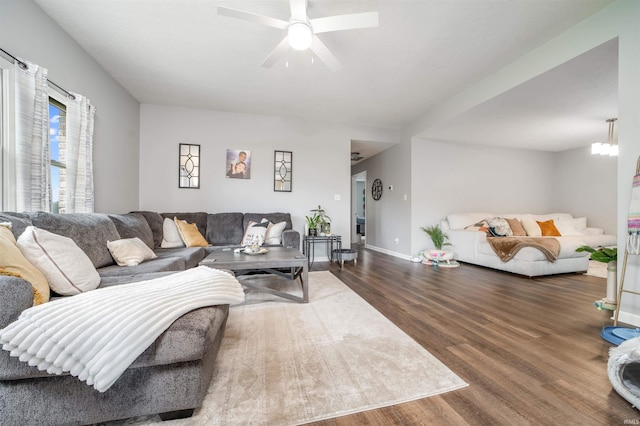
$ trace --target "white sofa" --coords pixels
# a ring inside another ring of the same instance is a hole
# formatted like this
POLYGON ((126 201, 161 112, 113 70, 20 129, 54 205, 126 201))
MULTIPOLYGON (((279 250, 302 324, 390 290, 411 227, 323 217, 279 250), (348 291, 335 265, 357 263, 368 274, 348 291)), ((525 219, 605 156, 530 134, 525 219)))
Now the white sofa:
POLYGON ((587 218, 575 218, 569 213, 558 213, 538 215, 526 214, 466 213, 448 215, 446 220, 442 221, 441 226, 449 237, 450 246, 444 248, 454 252, 454 258, 460 261, 532 277, 535 276, 588 271, 589 254, 575 251, 579 246, 588 245, 594 247, 616 245, 616 236, 604 234, 603 229, 587 227, 587 218), (521 221, 526 220, 545 221, 552 220, 563 236, 550 238, 557 238, 560 243, 560 252, 555 262, 549 262, 541 251, 532 247, 524 247, 509 261, 503 262, 494 251, 487 241, 487 232, 469 230, 465 228, 492 217, 515 218, 521 221))

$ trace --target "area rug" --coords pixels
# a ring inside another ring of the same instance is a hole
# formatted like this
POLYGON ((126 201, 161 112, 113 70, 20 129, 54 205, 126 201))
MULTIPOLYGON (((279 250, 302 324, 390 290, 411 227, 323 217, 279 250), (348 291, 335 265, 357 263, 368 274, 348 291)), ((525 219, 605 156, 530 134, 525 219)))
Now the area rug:
MULTIPOLYGON (((217 360, 218 366, 202 407, 195 412, 193 418, 171 421, 170 425, 293 425, 345 415, 415 400, 466 387, 466 383, 328 271, 310 273, 310 304, 299 304, 248 288, 246 303, 231 308, 225 336, 217 360)), ((282 290, 283 280, 271 280, 268 285, 282 290)), ((154 419, 145 419, 140 423, 155 424, 154 419)))

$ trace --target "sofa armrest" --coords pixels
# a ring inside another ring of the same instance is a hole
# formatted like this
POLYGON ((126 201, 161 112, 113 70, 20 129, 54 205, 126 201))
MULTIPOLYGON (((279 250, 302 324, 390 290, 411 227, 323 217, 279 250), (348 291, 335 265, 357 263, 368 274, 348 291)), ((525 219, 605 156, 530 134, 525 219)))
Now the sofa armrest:
POLYGON ((22 312, 33 305, 33 299, 34 295, 32 286, 28 281, 12 276, 0 276, 0 330, 12 322, 15 321, 22 312))
POLYGON ((287 248, 291 248, 300 249, 300 235, 298 231, 291 229, 283 231, 282 238, 282 243, 283 247, 287 248))

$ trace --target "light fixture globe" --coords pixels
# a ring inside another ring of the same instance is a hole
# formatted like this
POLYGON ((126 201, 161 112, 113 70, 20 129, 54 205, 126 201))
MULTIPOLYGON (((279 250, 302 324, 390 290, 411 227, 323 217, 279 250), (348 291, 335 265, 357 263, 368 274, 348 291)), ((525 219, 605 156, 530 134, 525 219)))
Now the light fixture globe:
POLYGON ((307 49, 311 46, 313 35, 312 29, 307 23, 301 22, 294 22, 289 25, 288 30, 288 38, 290 46, 294 49, 302 51, 307 49))

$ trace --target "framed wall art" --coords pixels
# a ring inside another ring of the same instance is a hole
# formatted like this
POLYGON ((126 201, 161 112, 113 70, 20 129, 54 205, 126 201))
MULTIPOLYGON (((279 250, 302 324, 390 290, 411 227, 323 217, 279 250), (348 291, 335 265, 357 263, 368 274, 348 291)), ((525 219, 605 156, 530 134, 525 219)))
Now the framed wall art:
POLYGON ((292 152, 288 151, 274 151, 274 192, 292 192, 292 152))
POLYGON ((226 166, 226 178, 243 179, 250 179, 251 165, 251 154, 249 150, 227 149, 226 166))
POLYGON ((200 145, 190 144, 179 144, 179 188, 187 188, 198 189, 200 186, 200 145))

